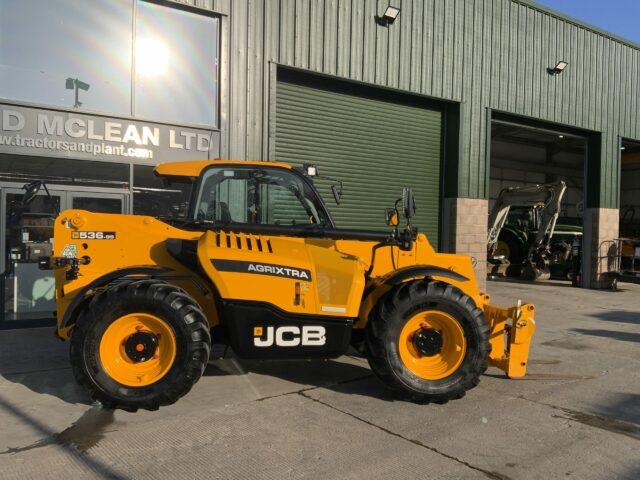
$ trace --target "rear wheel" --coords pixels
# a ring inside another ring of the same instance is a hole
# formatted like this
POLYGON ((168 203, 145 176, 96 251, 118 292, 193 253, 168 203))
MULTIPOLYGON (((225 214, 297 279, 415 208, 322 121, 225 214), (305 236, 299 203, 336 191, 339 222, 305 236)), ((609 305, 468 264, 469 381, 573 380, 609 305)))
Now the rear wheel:
POLYGON ((156 280, 139 280, 114 284, 95 296, 81 314, 71 338, 71 362, 76 380, 87 389, 94 400, 98 400, 107 407, 134 411, 140 408, 154 410, 173 403, 188 392, 203 373, 209 357, 211 342, 207 321, 199 306, 186 292, 171 284, 156 280))
POLYGON ((498 243, 498 248, 508 261, 511 264, 518 265, 524 262, 526 254, 524 241, 513 232, 504 228, 500 233, 498 243))
POLYGON ((490 349, 489 330, 482 312, 471 298, 465 295, 457 288, 442 282, 423 280, 416 280, 395 287, 384 296, 373 310, 366 329, 366 343, 369 362, 374 373, 389 387, 410 400, 423 403, 444 403, 464 396, 465 392, 478 384, 480 375, 487 369, 490 349))

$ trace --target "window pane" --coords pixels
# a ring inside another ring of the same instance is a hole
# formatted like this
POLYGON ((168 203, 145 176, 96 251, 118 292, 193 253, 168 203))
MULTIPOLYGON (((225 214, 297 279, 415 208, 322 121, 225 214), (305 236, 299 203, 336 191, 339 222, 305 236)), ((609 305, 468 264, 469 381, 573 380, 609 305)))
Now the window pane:
POLYGON ((5 219, 4 296, 5 320, 23 320, 49 318, 53 316, 56 306, 54 297, 55 291, 55 283, 52 271, 43 271, 38 268, 38 260, 40 256, 48 256, 52 254, 53 225, 56 212, 60 211, 61 197, 55 193, 50 197, 43 190, 27 206, 22 204, 23 194, 7 193, 6 198, 7 215, 5 219))
POLYGON ((161 179, 153 173, 154 167, 135 165, 134 168, 133 191, 133 213, 139 215, 147 215, 156 217, 177 218, 182 218, 186 217, 188 208, 191 190, 191 184, 173 183, 168 186, 164 185, 161 179))
POLYGON ((130 115, 132 29, 132 0, 94 0, 90 1, 64 0, 0 0, 0 97, 11 99, 59 106, 130 115), (78 98, 80 105, 76 103, 76 87, 78 91, 78 98))
POLYGON ((135 63, 136 76, 135 111, 136 115, 160 121, 201 124, 212 126, 216 125, 217 101, 217 49, 218 27, 217 19, 143 1, 137 0, 137 13, 135 63))
POLYGON ((96 196, 81 196, 73 197, 72 206, 71 208, 76 209, 85 210, 97 213, 109 213, 116 214, 123 213, 122 203, 123 203, 121 199, 96 196))
POLYGON ((109 188, 129 189, 129 164, 48 157, 35 157, 19 155, 0 154, 0 180, 21 183, 30 182, 36 180, 41 180, 48 184, 57 184, 109 188))
POLYGON ((302 225, 312 223, 310 216, 293 192, 280 186, 267 185, 267 190, 268 214, 267 223, 278 225, 302 225))

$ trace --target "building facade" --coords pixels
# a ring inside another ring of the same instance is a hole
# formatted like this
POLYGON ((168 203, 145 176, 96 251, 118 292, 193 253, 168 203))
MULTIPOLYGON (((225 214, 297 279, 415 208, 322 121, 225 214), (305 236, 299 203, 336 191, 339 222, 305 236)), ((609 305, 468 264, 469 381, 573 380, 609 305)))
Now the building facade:
POLYGON ((322 173, 344 180, 344 204, 330 208, 339 226, 384 228, 383 208, 393 203, 405 185, 414 187, 418 202, 417 224, 440 250, 473 255, 480 280, 485 281, 487 220, 494 185, 505 183, 504 171, 521 172, 523 183, 543 172, 580 179, 574 186, 583 228, 582 285, 596 287, 602 285, 602 247, 619 233, 621 142, 640 139, 638 112, 639 50, 636 45, 525 0, 398 0, 399 15, 391 24, 382 19, 389 2, 377 0, 99 0, 92 2, 0 0, 0 163, 2 278, 2 326, 34 325, 52 313, 52 279, 36 269, 35 258, 50 247, 51 217, 58 209, 71 208, 142 214, 179 214, 184 205, 183 191, 168 190, 154 180, 151 167, 161 161, 214 158, 274 160, 317 164, 322 173), (53 197, 41 196, 24 211, 20 203, 26 181, 45 180, 53 197), (544 149, 548 162, 524 161, 521 143, 544 149), (570 167, 561 160, 569 153, 578 159, 570 167), (569 65, 560 73, 552 71, 561 60, 569 65), (500 148, 504 158, 499 166, 496 154, 500 148))

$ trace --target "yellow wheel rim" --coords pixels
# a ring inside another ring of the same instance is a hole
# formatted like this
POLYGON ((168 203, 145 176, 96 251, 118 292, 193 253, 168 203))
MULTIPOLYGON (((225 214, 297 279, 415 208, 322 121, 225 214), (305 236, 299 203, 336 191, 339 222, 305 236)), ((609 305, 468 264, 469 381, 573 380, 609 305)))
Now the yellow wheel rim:
POLYGON ((458 369, 465 357, 467 346, 463 328, 459 322, 452 316, 444 312, 435 310, 421 311, 409 319, 402 329, 398 340, 400 358, 407 369, 420 378, 428 380, 437 380, 448 377, 458 369), (416 343, 419 334, 430 333, 438 340, 429 344, 433 351, 420 350, 416 343))
POLYGON ((106 373, 114 380, 123 385, 133 387, 142 387, 155 383, 167 374, 174 362, 176 355, 176 340, 172 328, 163 320, 156 316, 144 313, 135 313, 120 317, 111 324, 104 333, 100 341, 99 352, 101 363, 106 373))

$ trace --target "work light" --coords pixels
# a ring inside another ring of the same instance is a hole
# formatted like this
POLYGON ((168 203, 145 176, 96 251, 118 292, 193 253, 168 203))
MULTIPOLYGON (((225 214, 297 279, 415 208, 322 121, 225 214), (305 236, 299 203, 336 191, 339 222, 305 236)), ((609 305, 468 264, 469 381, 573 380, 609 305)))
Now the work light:
POLYGON ((564 61, 561 61, 557 63, 555 67, 547 69, 549 74, 553 75, 557 75, 561 74, 568 65, 568 62, 564 61))
POLYGON ((380 16, 375 16, 376 23, 381 26, 387 27, 394 23, 400 12, 400 8, 392 6, 388 6, 385 11, 381 18, 380 16))

